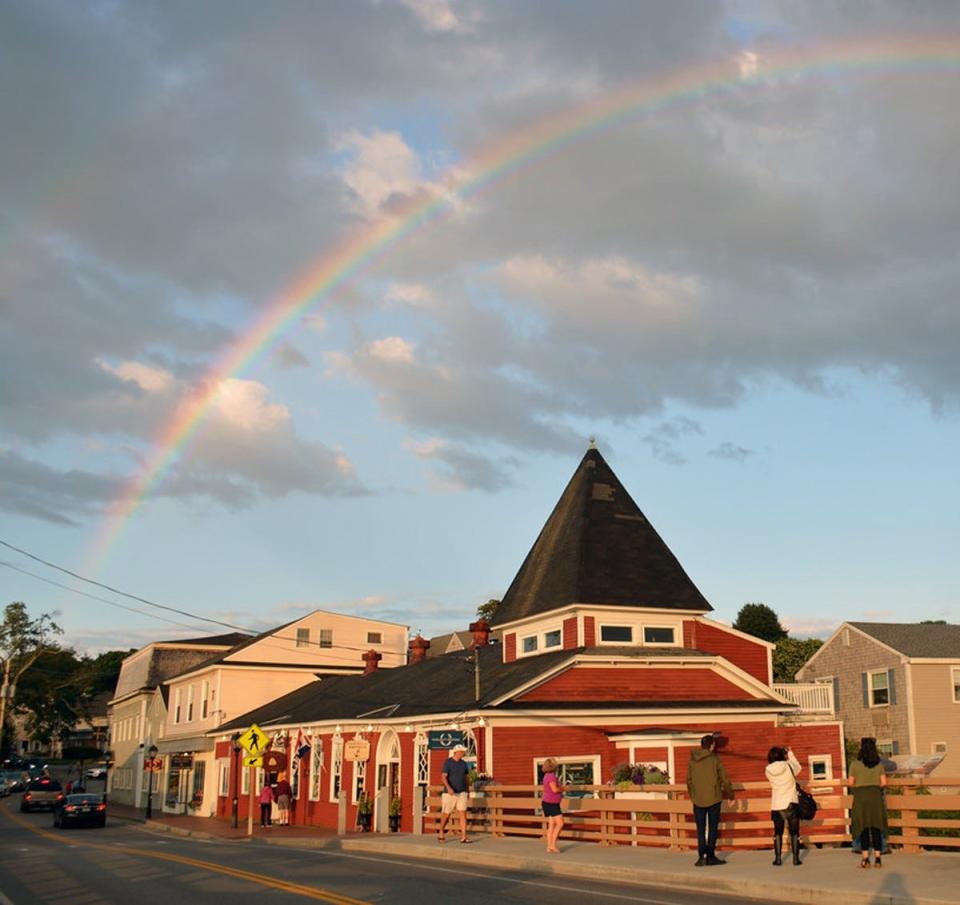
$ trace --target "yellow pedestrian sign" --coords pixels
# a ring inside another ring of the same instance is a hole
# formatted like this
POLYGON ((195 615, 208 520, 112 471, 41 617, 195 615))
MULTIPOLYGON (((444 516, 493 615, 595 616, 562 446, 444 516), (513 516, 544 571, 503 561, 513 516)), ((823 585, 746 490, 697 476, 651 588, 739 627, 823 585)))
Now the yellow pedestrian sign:
POLYGON ((269 742, 268 736, 255 724, 251 724, 248 730, 239 737, 238 742, 251 756, 261 756, 264 752, 269 742))
POLYGON ((243 763, 244 767, 256 767, 258 768, 263 766, 263 756, 248 756, 243 758, 243 763))

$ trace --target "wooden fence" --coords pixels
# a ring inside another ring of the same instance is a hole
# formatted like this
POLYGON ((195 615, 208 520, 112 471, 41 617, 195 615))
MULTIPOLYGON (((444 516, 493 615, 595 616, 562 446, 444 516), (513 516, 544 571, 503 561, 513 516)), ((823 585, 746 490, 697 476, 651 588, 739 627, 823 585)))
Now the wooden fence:
MULTIPOLYGON (((607 786, 571 786, 563 806, 565 819, 562 838, 611 845, 657 846, 677 850, 696 849, 696 830, 685 785, 665 785, 620 791, 607 786)), ((891 778, 887 790, 891 844, 907 851, 935 848, 960 849, 960 779, 929 779, 891 778)), ((500 836, 542 836, 544 827, 537 786, 488 784, 481 793, 472 793, 467 814, 469 831, 500 836)), ((735 784, 736 799, 723 804, 720 826, 720 847, 724 849, 764 848, 771 847, 770 792, 767 782, 735 784)), ((801 823, 801 840, 808 845, 836 845, 850 840, 849 810, 853 802, 844 780, 802 783, 815 797, 820 808, 814 820, 801 823)), ((430 787, 423 822, 424 833, 435 832, 439 824, 441 786, 430 787)), ((457 831, 460 819, 453 814, 448 831, 457 831)))

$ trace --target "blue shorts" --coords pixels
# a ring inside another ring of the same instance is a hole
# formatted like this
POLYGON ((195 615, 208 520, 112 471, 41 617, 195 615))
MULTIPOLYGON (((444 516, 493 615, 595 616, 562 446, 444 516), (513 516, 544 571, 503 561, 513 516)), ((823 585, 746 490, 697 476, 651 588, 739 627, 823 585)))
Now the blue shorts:
POLYGON ((560 803, 542 802, 542 811, 544 816, 547 817, 561 816, 562 814, 560 803))

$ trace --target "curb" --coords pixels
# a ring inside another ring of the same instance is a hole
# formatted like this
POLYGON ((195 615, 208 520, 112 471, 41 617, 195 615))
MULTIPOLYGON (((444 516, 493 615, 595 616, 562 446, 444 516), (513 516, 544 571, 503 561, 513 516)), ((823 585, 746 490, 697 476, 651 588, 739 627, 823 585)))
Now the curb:
MULTIPOLYGON (((486 867, 582 880, 586 878, 681 891, 726 894, 768 902, 791 903, 798 905, 835 905, 840 900, 846 905, 956 905, 956 900, 913 896, 906 891, 901 895, 875 891, 860 891, 853 888, 826 889, 787 885, 771 881, 758 881, 723 873, 716 869, 705 873, 702 878, 684 873, 666 873, 662 871, 605 864, 591 864, 580 861, 552 861, 524 856, 482 851, 472 846, 468 863, 486 867)), ((373 853, 370 843, 345 839, 341 845, 342 850, 413 859, 456 863, 461 868, 467 867, 458 848, 438 850, 428 846, 392 845, 388 842, 378 842, 373 853)))

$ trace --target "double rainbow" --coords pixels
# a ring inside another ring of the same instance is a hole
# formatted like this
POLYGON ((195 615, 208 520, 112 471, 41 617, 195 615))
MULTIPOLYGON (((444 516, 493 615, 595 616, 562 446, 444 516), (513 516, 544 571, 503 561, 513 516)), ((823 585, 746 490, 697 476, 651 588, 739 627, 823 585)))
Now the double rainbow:
POLYGON ((594 134, 640 115, 711 95, 719 95, 777 79, 832 75, 853 71, 890 70, 933 72, 960 67, 960 34, 925 34, 921 35, 889 35, 834 44, 788 48, 758 60, 755 72, 735 60, 691 67, 630 84, 508 134, 483 149, 444 181, 446 190, 438 196, 410 203, 408 207, 355 233, 321 255, 293 281, 267 302, 253 324, 219 359, 200 382, 194 395, 182 403, 156 436, 145 464, 110 507, 93 549, 91 571, 98 571, 120 536, 122 528, 167 473, 210 413, 222 381, 249 372, 303 315, 326 299, 333 290, 352 279, 370 262, 382 257, 410 235, 440 220, 464 200, 511 174, 594 134))

